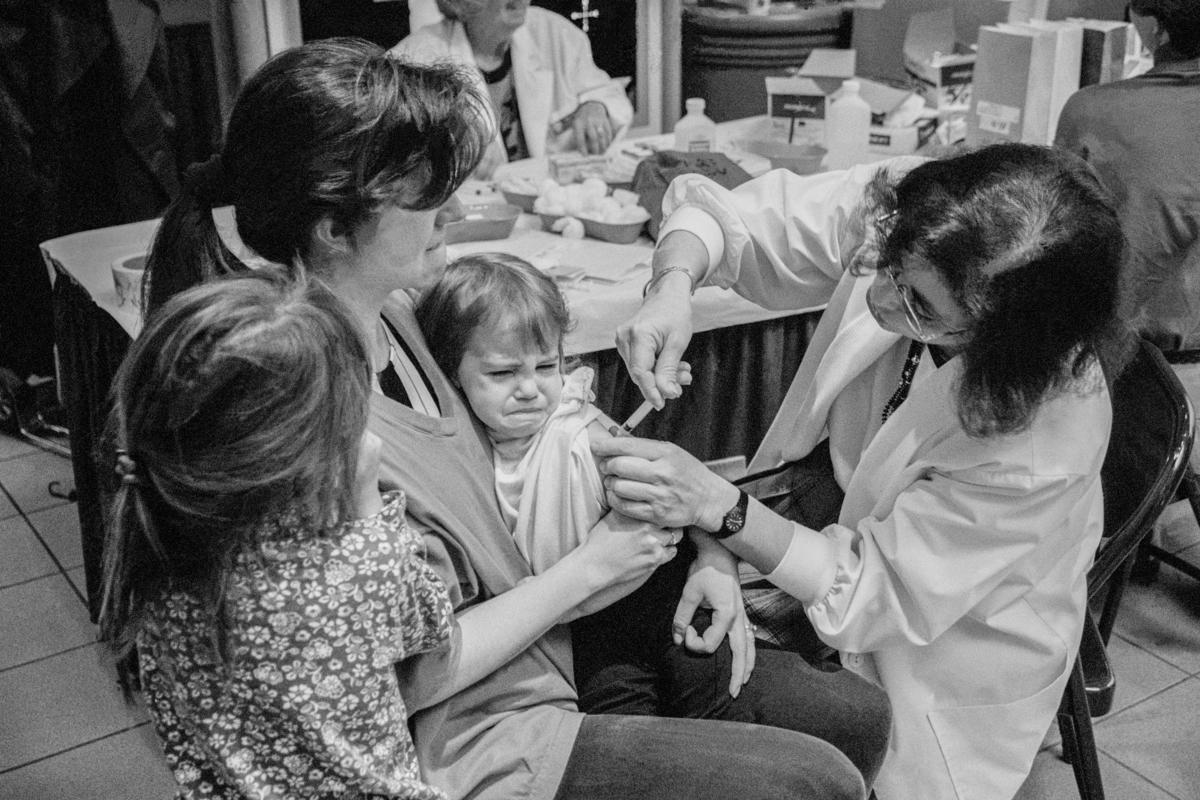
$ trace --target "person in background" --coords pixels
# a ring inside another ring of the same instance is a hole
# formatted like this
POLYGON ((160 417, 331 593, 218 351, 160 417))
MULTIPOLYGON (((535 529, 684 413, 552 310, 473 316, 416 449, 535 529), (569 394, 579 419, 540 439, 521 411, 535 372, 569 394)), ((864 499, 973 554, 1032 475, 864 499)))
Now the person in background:
POLYGON ((394 667, 398 661, 446 642, 453 615, 445 585, 423 558, 421 539, 406 522, 404 493, 379 494, 378 481, 380 441, 366 430, 371 378, 362 341, 343 305, 320 284, 266 269, 183 291, 151 317, 115 377, 108 431, 121 481, 111 508, 100 625, 129 687, 128 656, 136 652, 138 677, 181 797, 320 797, 347 795, 431 800, 445 796, 422 780, 394 667))
MULTIPOLYGON (((612 602, 674 556, 670 533, 645 525, 619 525, 605 517, 578 547, 540 574, 534 574, 510 536, 496 502, 490 448, 462 399, 435 363, 415 321, 411 295, 428 289, 445 269, 444 224, 462 214, 453 193, 476 167, 490 140, 486 102, 459 67, 413 65, 361 40, 324 39, 281 52, 252 75, 238 95, 219 157, 189 171, 182 192, 163 219, 149 259, 149 311, 189 285, 248 268, 221 239, 210 212, 220 202, 233 204, 240 241, 256 255, 286 270, 306 272, 322 280, 350 311, 374 376, 368 429, 381 439, 380 482, 405 493, 407 524, 422 536, 425 562, 444 580, 455 615, 446 645, 402 660, 398 672, 423 779, 453 798, 546 800, 598 796, 689 798, 751 797, 858 798, 864 794, 862 774, 836 747, 810 735, 745 722, 582 714, 572 680, 569 620, 612 602)), ((871 759, 880 761, 886 733, 871 728, 871 759)), ((880 697, 870 694, 852 710, 877 711, 880 697)))
POLYGON ((632 106, 620 84, 595 65, 587 36, 559 14, 529 5, 529 0, 436 0, 444 19, 412 32, 389 52, 422 63, 447 60, 470 67, 481 92, 490 98, 496 135, 477 173, 488 178, 500 163, 570 150, 602 154, 632 121, 632 106))
MULTIPOLYGON (((1131 19, 1152 51, 1154 67, 1137 77, 1083 88, 1068 99, 1059 118, 1055 144, 1088 160, 1113 195, 1129 247, 1123 285, 1130 323, 1164 352, 1196 407, 1200 408, 1200 3, 1195 0, 1134 0, 1129 7, 1131 19)), ((1200 450, 1196 448, 1191 459, 1193 469, 1200 469, 1200 450)), ((1159 535, 1171 537, 1171 529, 1165 526, 1159 535)))
POLYGON ((640 310, 618 332, 618 348, 645 396, 659 404, 691 334, 691 288, 716 283, 774 309, 828 304, 794 382, 751 467, 767 469, 798 461, 831 477, 845 497, 827 518, 811 513, 802 495, 787 518, 758 503, 672 444, 625 437, 593 442, 613 509, 666 526, 695 525, 715 536, 799 602, 819 637, 839 651, 843 665, 883 686, 893 705, 893 738, 875 789, 880 800, 1009 800, 1022 785, 1057 708, 1078 649, 1086 605, 1086 574, 1102 532, 1101 468, 1113 413, 1102 368, 1119 364, 1125 346, 1116 312, 1123 237, 1106 192, 1081 159, 1051 148, 1009 143, 933 162, 910 158, 805 177, 778 169, 730 191, 699 175, 676 178, 663 206, 670 215, 653 257, 653 277, 640 310))

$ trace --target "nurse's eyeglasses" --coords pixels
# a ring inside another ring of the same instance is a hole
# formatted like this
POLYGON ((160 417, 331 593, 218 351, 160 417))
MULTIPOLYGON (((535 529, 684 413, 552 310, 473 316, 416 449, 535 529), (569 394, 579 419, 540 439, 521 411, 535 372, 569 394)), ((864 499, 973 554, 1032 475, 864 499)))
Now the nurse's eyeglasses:
MULTIPOLYGON (((948 330, 931 330, 927 328, 928 323, 923 323, 920 315, 917 311, 914 304, 911 287, 900 283, 897 279, 897 267, 890 263, 883 266, 883 269, 900 300, 908 324, 916 340, 925 343, 944 337, 965 333, 968 329, 964 328, 948 330)), ((893 211, 877 218, 876 223, 882 229, 896 218, 899 212, 893 211)))

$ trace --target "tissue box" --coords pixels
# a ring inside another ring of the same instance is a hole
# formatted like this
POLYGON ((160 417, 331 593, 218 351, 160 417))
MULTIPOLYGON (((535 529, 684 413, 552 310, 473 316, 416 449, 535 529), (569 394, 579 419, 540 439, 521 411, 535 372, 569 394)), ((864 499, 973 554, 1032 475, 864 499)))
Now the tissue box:
POLYGON ((909 22, 903 49, 905 70, 915 90, 923 96, 927 105, 939 111, 966 112, 970 107, 976 54, 963 50, 955 41, 953 8, 946 8, 913 15, 909 22))
POLYGON ((548 155, 549 175, 558 183, 565 184, 581 181, 590 177, 605 178, 607 159, 604 154, 592 155, 576 153, 564 153, 548 155))
POLYGON ((840 88, 843 80, 854 76, 856 51, 849 49, 814 48, 802 67, 787 76, 770 76, 765 79, 768 102, 767 114, 771 121, 771 137, 795 144, 809 143, 823 146, 825 138, 825 120, 829 96, 840 88))
POLYGON ((902 126, 890 126, 872 125, 869 129, 869 151, 889 155, 908 155, 916 152, 936 131, 937 123, 936 118, 925 118, 912 125, 902 126))

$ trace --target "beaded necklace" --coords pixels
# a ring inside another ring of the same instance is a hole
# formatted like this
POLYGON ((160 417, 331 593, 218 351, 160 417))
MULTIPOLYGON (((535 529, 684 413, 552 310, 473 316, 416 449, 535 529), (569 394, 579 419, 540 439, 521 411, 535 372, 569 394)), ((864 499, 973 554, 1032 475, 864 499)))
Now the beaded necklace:
POLYGON ((885 423, 891 415, 907 397, 917 368, 926 345, 918 340, 912 340, 901 372, 899 385, 884 407, 882 414, 882 422, 885 423))

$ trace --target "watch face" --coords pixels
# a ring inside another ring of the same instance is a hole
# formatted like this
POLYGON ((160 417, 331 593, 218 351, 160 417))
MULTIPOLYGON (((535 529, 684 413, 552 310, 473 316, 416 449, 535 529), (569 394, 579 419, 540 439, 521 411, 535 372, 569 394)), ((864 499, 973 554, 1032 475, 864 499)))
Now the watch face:
POLYGON ((724 519, 723 527, 730 532, 739 532, 745 523, 745 513, 739 504, 727 513, 724 519))

